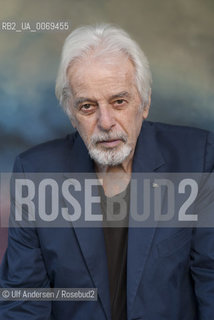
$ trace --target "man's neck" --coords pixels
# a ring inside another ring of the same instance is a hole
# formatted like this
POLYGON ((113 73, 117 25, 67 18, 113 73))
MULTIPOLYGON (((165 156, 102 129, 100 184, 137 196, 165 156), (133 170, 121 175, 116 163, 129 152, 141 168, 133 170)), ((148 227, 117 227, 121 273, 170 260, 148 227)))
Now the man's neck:
POLYGON ((106 196, 112 197, 113 196, 120 193, 125 190, 130 181, 131 177, 132 169, 132 159, 128 161, 124 161, 122 164, 115 166, 103 166, 96 164, 95 165, 96 174, 102 185, 106 196))

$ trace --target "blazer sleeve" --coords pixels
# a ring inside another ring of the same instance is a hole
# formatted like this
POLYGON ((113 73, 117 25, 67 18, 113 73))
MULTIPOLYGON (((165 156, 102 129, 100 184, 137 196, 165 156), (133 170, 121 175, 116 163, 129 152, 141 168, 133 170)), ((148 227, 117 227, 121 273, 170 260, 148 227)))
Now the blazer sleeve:
POLYGON ((199 320, 209 320, 213 318, 214 312, 214 222, 214 158, 214 133, 208 133, 204 157, 204 172, 212 172, 208 177, 208 182, 206 188, 206 190, 202 204, 198 213, 207 216, 210 220, 210 227, 199 227, 194 229, 193 236, 191 258, 191 272, 194 283, 194 289, 197 300, 199 320))
MULTIPOLYGON (((8 247, 4 256, 0 269, 0 288, 46 288, 50 287, 50 282, 46 270, 42 254, 36 229, 35 228, 13 227, 9 227, 8 234, 8 247)), ((13 301, 0 300, 0 319, 5 320, 14 319, 19 320, 23 319, 30 320, 46 320, 50 319, 51 307, 51 301, 23 301, 19 300, 13 301)), ((14 172, 21 172, 22 170, 21 160, 17 157, 14 167, 14 172)), ((11 194, 11 208, 10 219, 13 220, 14 212, 13 194, 11 194)))

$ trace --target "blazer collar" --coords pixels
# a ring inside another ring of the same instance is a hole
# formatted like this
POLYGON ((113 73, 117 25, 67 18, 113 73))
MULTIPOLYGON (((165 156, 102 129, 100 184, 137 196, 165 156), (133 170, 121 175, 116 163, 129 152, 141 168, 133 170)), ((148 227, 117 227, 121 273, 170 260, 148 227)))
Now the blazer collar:
POLYGON ((132 172, 151 172, 155 171, 160 167, 165 164, 165 161, 160 149, 160 147, 158 143, 158 138, 154 123, 146 121, 144 121, 142 127, 141 131, 138 138, 135 150, 132 169, 132 172))
POLYGON ((77 131, 75 131, 73 139, 73 143, 70 150, 69 155, 66 161, 67 173, 75 172, 78 173, 95 173, 94 168, 94 163, 92 159, 90 157, 87 149, 82 139, 77 131))

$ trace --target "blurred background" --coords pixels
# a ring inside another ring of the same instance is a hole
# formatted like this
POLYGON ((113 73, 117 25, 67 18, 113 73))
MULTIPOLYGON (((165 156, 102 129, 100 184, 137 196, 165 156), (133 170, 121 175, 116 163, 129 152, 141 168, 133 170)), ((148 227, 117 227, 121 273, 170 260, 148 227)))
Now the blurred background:
POLYGON ((48 0, 44 1, 14 0, 8 0, 0 3, 0 21, 26 22, 49 21, 68 21, 71 28, 67 31, 38 32, 32 33, 26 30, 20 33, 5 31, 0 31, 0 155, 0 166, 1 172, 10 171, 16 155, 31 146, 50 139, 61 137, 70 132, 71 128, 70 123, 59 106, 54 94, 55 81, 61 50, 65 37, 75 28, 84 24, 92 24, 102 22, 116 23, 129 32, 140 44, 149 59, 153 75, 152 106, 149 119, 157 121, 195 126, 207 129, 214 130, 214 110, 213 106, 214 94, 214 0, 208 0, 113 0, 48 0))
POLYGON ((17 23, 28 22, 32 23, 44 21, 68 21, 70 26, 69 31, 17 32, 0 30, 0 172, 11 172, 15 156, 21 152, 32 146, 50 139, 63 137, 72 130, 69 121, 59 106, 54 94, 55 80, 59 62, 62 45, 67 35, 75 28, 81 25, 107 22, 116 24, 128 31, 144 50, 150 62, 153 78, 152 104, 149 119, 169 123, 194 126, 214 131, 214 111, 213 107, 214 91, 214 0, 79 0, 48 0, 44 1, 14 0, 9 0, 0 2, 0 22, 13 21, 17 23))

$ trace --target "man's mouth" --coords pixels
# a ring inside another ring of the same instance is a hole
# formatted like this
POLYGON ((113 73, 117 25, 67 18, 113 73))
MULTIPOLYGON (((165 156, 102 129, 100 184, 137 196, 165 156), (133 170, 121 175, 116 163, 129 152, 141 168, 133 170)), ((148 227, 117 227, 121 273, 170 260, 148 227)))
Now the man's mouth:
POLYGON ((122 141, 123 143, 122 139, 114 139, 110 140, 102 140, 97 142, 97 144, 107 148, 112 148, 117 147, 122 141))

